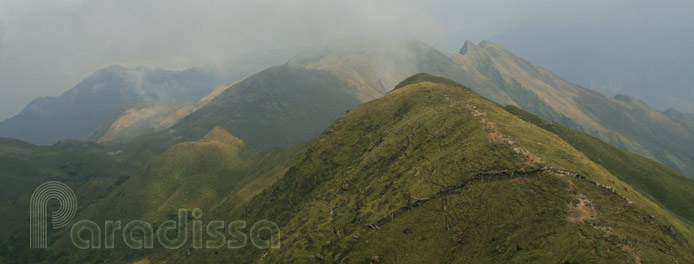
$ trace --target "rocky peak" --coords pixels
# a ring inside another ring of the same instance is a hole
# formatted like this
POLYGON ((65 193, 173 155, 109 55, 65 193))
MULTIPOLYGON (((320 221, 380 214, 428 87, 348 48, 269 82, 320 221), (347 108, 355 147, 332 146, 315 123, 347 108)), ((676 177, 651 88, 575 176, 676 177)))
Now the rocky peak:
POLYGON ((469 52, 472 51, 478 47, 472 42, 468 40, 467 40, 462 47, 459 52, 460 54, 465 55, 469 52))

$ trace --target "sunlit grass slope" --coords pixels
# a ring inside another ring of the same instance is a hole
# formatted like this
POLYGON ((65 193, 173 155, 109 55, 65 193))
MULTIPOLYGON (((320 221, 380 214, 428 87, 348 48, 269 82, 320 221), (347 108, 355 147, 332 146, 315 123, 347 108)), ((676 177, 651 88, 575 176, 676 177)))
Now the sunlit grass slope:
POLYGON ((383 97, 364 104, 337 120, 294 164, 278 182, 254 198, 241 210, 231 212, 221 219, 244 219, 251 222, 265 218, 276 222, 282 227, 282 247, 274 250, 259 250, 249 246, 241 250, 201 250, 186 254, 154 253, 153 260, 171 263, 221 262, 304 263, 443 263, 447 262, 462 263, 610 263, 693 262, 691 226, 643 195, 637 190, 555 134, 523 120, 465 87, 427 75, 416 75, 383 97))
MULTIPOLYGON (((178 209, 202 209, 206 220, 213 209, 221 207, 220 211, 230 210, 241 205, 271 184, 283 174, 289 162, 302 147, 302 143, 286 150, 272 149, 260 151, 254 149, 222 128, 216 127, 198 141, 179 143, 148 162, 129 179, 103 199, 88 208, 76 218, 87 219, 101 224, 106 220, 121 221, 125 224, 133 220, 145 220, 155 228, 165 220, 176 220, 178 209)), ((116 239, 116 248, 109 250, 76 250, 65 231, 60 240, 52 248, 52 256, 48 259, 52 263, 78 263, 127 262, 151 254, 152 250, 130 250, 120 239, 116 239)))
POLYGON ((560 124, 543 120, 514 106, 507 106, 506 110, 524 120, 532 123, 559 136, 578 150, 584 153, 589 159, 605 168, 611 173, 641 192, 648 197, 674 212, 690 222, 694 222, 694 208, 690 205, 694 204, 694 179, 681 174, 676 171, 657 162, 637 155, 606 143, 594 137, 565 127, 560 124))

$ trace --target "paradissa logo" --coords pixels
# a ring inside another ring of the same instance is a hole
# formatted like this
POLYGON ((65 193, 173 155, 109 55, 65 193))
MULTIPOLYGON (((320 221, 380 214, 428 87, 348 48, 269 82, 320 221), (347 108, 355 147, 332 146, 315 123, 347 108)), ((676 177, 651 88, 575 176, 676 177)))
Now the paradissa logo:
MULTIPOLYGON (((203 223, 200 219, 203 214, 201 209, 197 208, 192 211, 190 222, 187 209, 178 209, 177 221, 171 220, 165 221, 158 226, 156 233, 150 223, 140 220, 131 221, 123 226, 121 222, 108 220, 104 221, 103 247, 107 249, 115 247, 116 231, 122 230, 123 242, 132 249, 153 248, 155 235, 160 245, 165 248, 176 249, 185 245, 188 240, 189 228, 189 221, 192 225, 192 248, 203 248, 203 223), (169 234, 176 234, 173 238, 169 234)), ((60 208, 53 213, 52 224, 53 228, 65 227, 74 218, 77 204, 74 192, 66 185, 59 182, 51 181, 40 185, 34 192, 31 198, 30 213, 30 248, 47 248, 47 206, 49 200, 56 199, 60 204, 60 208)), ((249 237, 252 244, 261 249, 275 249, 280 248, 280 227, 273 222, 265 220, 258 221, 252 225, 248 236, 242 230, 247 227, 246 221, 239 220, 232 222, 227 226, 224 221, 215 220, 209 222, 205 229, 207 234, 210 238, 205 241, 204 248, 241 248, 247 246, 249 237), (269 238, 265 239, 261 238, 261 233, 269 234, 269 238), (228 240, 224 232, 225 231, 231 236, 228 240)), ((89 220, 79 220, 71 227, 70 236, 73 243, 79 249, 102 248, 102 228, 96 223, 89 220), (83 238, 85 233, 89 234, 88 238, 83 238)))

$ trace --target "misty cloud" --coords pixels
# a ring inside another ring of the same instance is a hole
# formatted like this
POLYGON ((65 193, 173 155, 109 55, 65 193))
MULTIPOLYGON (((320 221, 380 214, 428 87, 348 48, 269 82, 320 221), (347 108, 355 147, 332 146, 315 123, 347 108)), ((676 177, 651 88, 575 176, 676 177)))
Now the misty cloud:
POLYGON ((82 0, 54 0, 46 1, 0 0, 0 120, 16 113, 32 99, 39 96, 58 95, 95 70, 115 64, 131 67, 143 65, 151 68, 182 69, 202 65, 227 66, 235 60, 254 61, 253 57, 286 56, 286 52, 275 52, 279 50, 300 50, 319 41, 357 35, 399 35, 416 37, 445 51, 454 52, 466 40, 480 41, 530 20, 569 24, 588 23, 594 19, 660 19, 662 23, 673 23, 680 17, 687 17, 685 6, 693 6, 686 1, 668 1, 669 5, 662 5, 660 1, 536 0, 518 1, 514 0, 468 1, 439 0, 435 1, 377 1, 267 0, 263 1, 111 0, 94 1, 82 0))

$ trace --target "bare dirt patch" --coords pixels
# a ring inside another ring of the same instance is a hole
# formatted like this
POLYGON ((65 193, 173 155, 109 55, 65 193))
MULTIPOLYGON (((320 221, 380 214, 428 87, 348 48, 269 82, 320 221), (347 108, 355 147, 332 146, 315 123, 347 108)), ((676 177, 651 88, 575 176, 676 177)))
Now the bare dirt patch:
POLYGON ((595 220, 598 219, 597 212, 595 211, 591 202, 588 198, 580 194, 572 195, 572 200, 569 206, 569 214, 567 220, 571 223, 576 223, 595 220))

